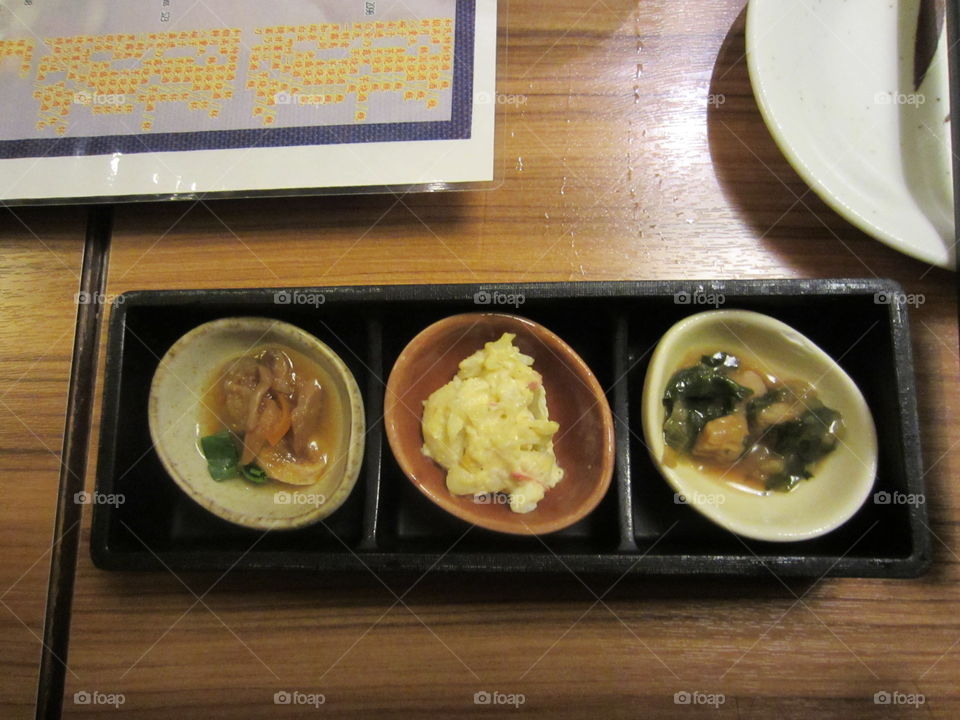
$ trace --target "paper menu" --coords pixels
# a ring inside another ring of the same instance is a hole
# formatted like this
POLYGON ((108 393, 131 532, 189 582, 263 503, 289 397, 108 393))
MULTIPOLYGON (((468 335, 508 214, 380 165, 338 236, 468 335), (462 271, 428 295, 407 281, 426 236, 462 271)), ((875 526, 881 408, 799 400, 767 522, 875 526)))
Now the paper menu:
POLYGON ((496 54, 496 0, 339 1, 295 0, 278 5, 252 0, 153 0, 147 3, 89 0, 79 14, 75 5, 57 0, 0 3, 0 95, 9 111, 0 115, 0 198, 4 201, 186 195, 492 181, 494 105, 474 100, 494 97, 496 54))

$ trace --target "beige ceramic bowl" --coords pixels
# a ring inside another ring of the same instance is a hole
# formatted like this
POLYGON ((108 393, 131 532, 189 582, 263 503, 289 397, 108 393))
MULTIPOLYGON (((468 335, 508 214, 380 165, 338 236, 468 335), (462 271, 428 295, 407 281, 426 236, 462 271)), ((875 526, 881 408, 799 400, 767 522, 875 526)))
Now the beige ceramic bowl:
POLYGON ((691 315, 673 326, 662 338, 651 359, 643 388, 642 413, 644 439, 658 469, 680 498, 714 522, 742 536, 767 541, 796 541, 820 536, 843 524, 863 505, 873 487, 877 465, 877 441, 874 423, 866 402, 856 384, 822 349, 791 327, 771 317, 753 311, 717 310, 691 315), (822 403, 841 412, 845 428, 839 446, 822 460, 814 476, 789 493, 754 494, 699 472, 692 464, 682 463, 667 468, 662 462, 665 445, 663 426, 665 411, 661 399, 671 376, 692 351, 699 353, 729 352, 781 378, 812 382, 822 403))
POLYGON ((149 427, 155 448, 166 470, 177 485, 198 504, 219 517, 242 526, 259 529, 291 529, 305 526, 327 517, 343 504, 356 483, 363 455, 365 431, 365 418, 362 400, 355 378, 339 356, 317 338, 290 324, 268 318, 239 317, 219 319, 197 327, 179 339, 163 357, 154 375, 149 395, 149 427), (217 482, 211 478, 199 446, 201 399, 215 372, 227 361, 266 344, 283 344, 315 361, 330 376, 343 416, 342 429, 326 471, 314 485, 292 486, 274 482, 261 486, 253 485, 238 478, 217 482))
POLYGON ((528 535, 555 532, 580 520, 594 509, 609 489, 614 463, 614 433, 611 411, 603 390, 585 362, 558 336, 531 320, 504 314, 475 313, 449 317, 431 325, 411 340, 396 361, 388 381, 385 399, 384 418, 389 444, 403 471, 418 489, 440 507, 470 523, 499 532, 528 535), (455 376, 460 362, 490 341, 498 340, 504 332, 516 333, 516 347, 534 359, 534 369, 542 374, 550 418, 561 426, 553 442, 558 463, 566 475, 530 513, 516 514, 503 504, 479 504, 470 496, 454 496, 446 487, 446 470, 420 452, 424 442, 421 427, 424 400, 455 376))

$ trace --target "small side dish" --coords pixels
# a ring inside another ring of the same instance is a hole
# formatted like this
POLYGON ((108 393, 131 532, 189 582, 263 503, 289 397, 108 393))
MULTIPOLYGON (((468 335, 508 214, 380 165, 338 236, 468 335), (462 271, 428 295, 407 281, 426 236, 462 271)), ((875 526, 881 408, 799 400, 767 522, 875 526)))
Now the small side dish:
POLYGON ((498 340, 489 342, 460 363, 457 375, 425 400, 423 417, 424 455, 436 461, 447 471, 446 486, 453 495, 505 495, 511 511, 519 513, 533 512, 546 493, 560 482, 565 472, 557 465, 552 439, 559 429, 558 423, 549 419, 546 394, 541 375, 533 368, 534 358, 522 353, 513 343, 516 334, 504 333, 498 340))
POLYGON ((837 447, 843 427, 841 414, 821 402, 813 385, 806 381, 775 377, 766 367, 751 364, 723 350, 705 354, 694 353, 670 379, 663 394, 665 417, 663 428, 666 445, 664 464, 672 467, 678 462, 689 462, 736 487, 762 493, 772 491, 789 492, 814 475, 818 462, 837 447))
POLYGON ((471 313, 445 317, 422 330, 407 343, 393 364, 384 396, 384 423, 389 444, 400 467, 416 489, 438 507, 472 525, 499 532, 521 535, 539 535, 567 528, 590 514, 607 494, 613 474, 614 440, 612 413, 600 383, 573 348, 546 327, 523 317, 497 313, 471 313))
POLYGON ((196 503, 224 520, 255 529, 294 529, 320 521, 341 507, 355 486, 363 457, 365 430, 364 408, 356 380, 341 358, 323 342, 294 325, 262 317, 234 317, 215 320, 196 327, 174 343, 159 362, 151 384, 148 410, 150 434, 160 461, 177 486, 196 503))
POLYGON ((843 369, 811 340, 779 320, 760 313, 736 310, 715 310, 688 316, 671 327, 659 342, 647 368, 642 401, 643 436, 653 462, 674 491, 674 502, 689 506, 724 528, 743 536, 765 541, 795 541, 818 537, 845 523, 860 509, 872 490, 877 469, 877 438, 872 416, 861 391, 843 369))

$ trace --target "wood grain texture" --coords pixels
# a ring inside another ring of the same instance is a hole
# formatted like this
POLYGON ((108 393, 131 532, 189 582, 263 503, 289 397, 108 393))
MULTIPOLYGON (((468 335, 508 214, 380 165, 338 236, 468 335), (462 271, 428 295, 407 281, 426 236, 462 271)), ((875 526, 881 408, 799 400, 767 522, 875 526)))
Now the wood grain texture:
POLYGON ((62 437, 73 340, 83 236, 83 214, 75 209, 0 209, 0 353, 0 481, 4 499, 0 506, 0 714, 6 718, 33 717, 50 557, 62 437))
POLYGON ((742 717, 916 717, 916 709, 874 705, 875 692, 924 693, 926 715, 948 719, 960 713, 958 590, 958 405, 957 318, 953 276, 899 255, 862 234, 826 207, 789 168, 762 123, 751 93, 744 60, 743 0, 626 2, 619 0, 505 3, 499 89, 523 102, 501 108, 501 184, 491 191, 455 194, 157 204, 118 209, 108 292, 153 288, 684 278, 893 277, 926 301, 912 316, 931 527, 936 536, 933 569, 917 582, 845 579, 805 582, 627 578, 604 596, 611 584, 562 576, 544 583, 492 578, 301 577, 248 574, 110 574, 95 569, 84 551, 78 568, 65 713, 138 717, 285 717, 303 709, 273 704, 277 691, 324 693, 326 716, 422 717, 435 711, 449 718, 480 714, 472 699, 477 691, 525 694, 524 713, 548 717, 742 717), (727 700, 718 709, 677 707, 674 692, 722 693, 727 700), (123 693, 121 709, 75 705, 73 692, 123 693), (725 96, 723 105, 707 103, 710 94, 725 96))

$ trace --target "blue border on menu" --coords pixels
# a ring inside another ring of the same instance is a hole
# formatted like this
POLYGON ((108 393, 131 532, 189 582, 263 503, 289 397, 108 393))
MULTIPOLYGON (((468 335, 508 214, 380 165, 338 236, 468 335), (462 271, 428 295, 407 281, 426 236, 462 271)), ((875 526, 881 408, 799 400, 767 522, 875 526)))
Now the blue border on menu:
POLYGON ((191 132, 13 140, 0 141, 0 159, 106 155, 115 153, 132 154, 136 153, 281 147, 362 143, 470 139, 472 129, 473 88, 476 0, 456 0, 456 18, 451 119, 445 121, 293 127, 191 132))

